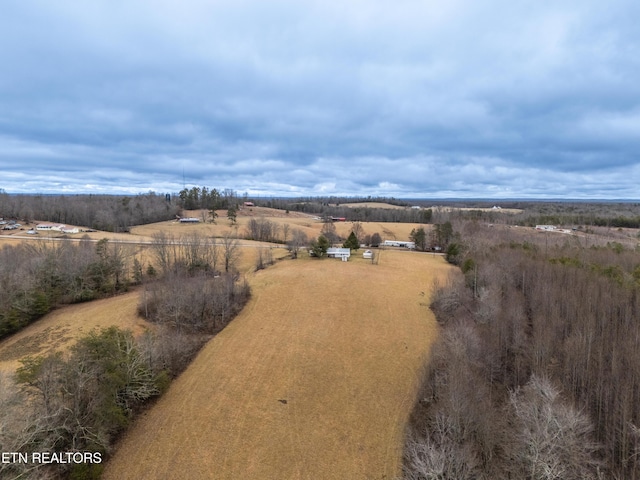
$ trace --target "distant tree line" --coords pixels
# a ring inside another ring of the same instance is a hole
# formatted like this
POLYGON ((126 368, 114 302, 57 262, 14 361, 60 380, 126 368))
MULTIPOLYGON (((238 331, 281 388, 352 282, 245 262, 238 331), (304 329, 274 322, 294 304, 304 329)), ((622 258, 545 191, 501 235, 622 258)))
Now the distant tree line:
POLYGON ((527 202, 517 206, 525 211, 509 217, 511 223, 524 226, 534 226, 540 224, 546 224, 568 226, 582 226, 586 227, 593 226, 619 228, 640 228, 640 203, 622 202, 597 203, 593 202, 527 202))
POLYGON ((198 209, 209 210, 227 209, 230 207, 236 207, 239 201, 238 195, 233 189, 224 189, 220 191, 215 188, 192 186, 194 187, 182 189, 178 194, 180 206, 185 209, 190 210, 194 210, 198 209))
POLYGON ((636 252, 615 244, 586 248, 558 234, 551 245, 534 236, 533 244, 508 229, 497 230, 474 223, 462 222, 455 225, 462 235, 456 262, 463 273, 438 289, 431 304, 442 329, 431 356, 413 414, 405 448, 405 479, 431 478, 632 479, 640 479, 640 321, 640 264, 636 252))
POLYGON ((321 197, 309 197, 307 198, 285 199, 255 200, 256 205, 279 209, 287 211, 294 211, 317 215, 328 220, 332 217, 343 217, 348 221, 377 222, 431 223, 433 210, 427 208, 413 209, 409 207, 409 203, 391 198, 359 198, 321 197), (379 208, 364 206, 355 206, 345 207, 339 204, 344 203, 360 203, 363 202, 382 202, 405 207, 400 209, 379 208))
POLYGON ((179 206, 166 201, 164 195, 159 195, 153 192, 132 196, 106 195, 12 195, 0 192, 0 217, 18 219, 28 223, 34 220, 82 226, 93 229, 115 232, 127 231, 132 226, 173 219, 179 211, 179 206))
POLYGON ((318 204, 326 206, 333 205, 360 203, 384 203, 404 207, 408 207, 413 205, 406 200, 402 200, 392 197, 376 196, 358 197, 322 196, 314 197, 283 198, 261 199, 255 201, 265 207, 281 209, 285 209, 294 204, 318 204))
POLYGON ((640 228, 640 216, 630 217, 619 216, 609 217, 603 217, 590 215, 554 214, 550 215, 530 215, 516 223, 524 226, 547 225, 564 225, 593 226, 619 228, 632 228, 636 229, 640 228))
POLYGON ((444 223, 448 221, 461 221, 465 220, 526 226, 534 226, 539 224, 597 226, 620 228, 640 228, 640 204, 629 202, 608 202, 604 203, 588 202, 502 201, 497 205, 492 201, 460 200, 415 200, 411 202, 389 198, 307 197, 308 198, 257 200, 257 204, 285 210, 306 212, 323 217, 345 217, 347 221, 397 222, 408 223, 444 223), (343 207, 344 203, 380 202, 406 207, 402 209, 393 209, 358 206, 343 207), (505 213, 505 209, 521 209, 522 213, 505 213), (415 205, 422 208, 416 209, 408 208, 415 205))

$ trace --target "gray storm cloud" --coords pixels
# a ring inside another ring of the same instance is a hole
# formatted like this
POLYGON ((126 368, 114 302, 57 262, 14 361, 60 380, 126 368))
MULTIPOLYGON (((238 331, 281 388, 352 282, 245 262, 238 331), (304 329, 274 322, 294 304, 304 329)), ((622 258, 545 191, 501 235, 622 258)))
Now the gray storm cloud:
POLYGON ((5 70, 0 77, 0 187, 9 192, 102 192, 177 191, 185 183, 236 189, 262 195, 359 195, 495 197, 637 198, 638 150, 640 138, 639 32, 634 23, 640 9, 633 1, 593 2, 490 2, 356 1, 347 3, 275 1, 95 2, 22 2, 8 0, 0 18, 0 61, 5 70))

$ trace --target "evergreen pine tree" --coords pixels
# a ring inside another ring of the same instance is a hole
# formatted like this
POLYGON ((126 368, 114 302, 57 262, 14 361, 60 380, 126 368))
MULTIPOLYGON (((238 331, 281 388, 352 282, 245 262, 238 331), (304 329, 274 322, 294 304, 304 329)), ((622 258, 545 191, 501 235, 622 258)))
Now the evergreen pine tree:
POLYGON ((359 241, 354 232, 351 232, 349 236, 343 245, 343 248, 349 248, 352 250, 358 250, 360 245, 359 246, 359 241))

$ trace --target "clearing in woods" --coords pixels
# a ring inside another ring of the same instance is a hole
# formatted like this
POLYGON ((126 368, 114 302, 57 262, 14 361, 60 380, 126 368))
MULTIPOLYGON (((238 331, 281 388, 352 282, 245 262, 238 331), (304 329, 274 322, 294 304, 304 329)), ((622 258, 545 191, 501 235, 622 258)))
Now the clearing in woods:
POLYGON ((139 300, 139 291, 133 291, 115 297, 96 300, 89 302, 65 306, 55 310, 16 333, 0 341, 0 372, 13 373, 21 365, 19 360, 27 356, 45 356, 51 353, 65 350, 75 343, 77 339, 88 334, 93 329, 98 329, 114 326, 130 330, 137 335, 154 326, 137 315, 137 307, 139 300))
POLYGON ((380 264, 374 265, 358 256, 350 261, 302 259, 280 262, 250 278, 254 295, 243 311, 229 326, 208 343, 184 373, 172 385, 158 403, 140 417, 122 439, 104 474, 103 479, 336 479, 393 479, 400 475, 404 428, 414 400, 420 371, 437 331, 436 320, 428 307, 430 292, 436 279, 443 281, 452 269, 440 257, 412 252, 386 250, 380 253, 380 264))

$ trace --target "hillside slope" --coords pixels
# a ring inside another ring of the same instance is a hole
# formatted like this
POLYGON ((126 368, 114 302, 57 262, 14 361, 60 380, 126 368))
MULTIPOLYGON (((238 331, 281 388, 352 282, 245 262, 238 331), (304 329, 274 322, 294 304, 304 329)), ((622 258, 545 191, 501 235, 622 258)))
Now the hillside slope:
POLYGON ((391 479, 400 473, 403 430, 416 393, 418 373, 437 331, 435 320, 427 305, 434 278, 444 278, 451 269, 441 258, 419 253, 384 251, 377 266, 357 257, 346 263, 330 259, 285 261, 255 275, 251 281, 254 297, 239 317, 203 349, 196 359, 153 408, 143 415, 126 435, 107 466, 104 479, 210 479, 391 479))

